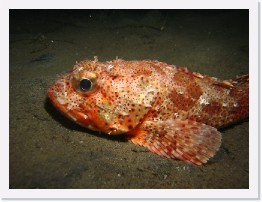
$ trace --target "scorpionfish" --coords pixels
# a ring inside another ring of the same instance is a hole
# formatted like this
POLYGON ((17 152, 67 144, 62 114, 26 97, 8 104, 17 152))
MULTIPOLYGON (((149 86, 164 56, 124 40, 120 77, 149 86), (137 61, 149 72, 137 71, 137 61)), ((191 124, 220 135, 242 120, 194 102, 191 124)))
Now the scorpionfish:
POLYGON ((216 129, 248 118, 249 106, 249 75, 244 75, 231 80, 219 80, 213 77, 190 71, 186 68, 151 60, 133 61, 127 61, 118 59, 111 61, 99 62, 96 57, 94 61, 87 60, 77 63, 71 72, 59 78, 48 90, 48 95, 52 103, 60 112, 73 121, 82 126, 95 131, 99 131, 109 135, 125 134, 128 140, 133 143, 147 148, 158 155, 199 165, 206 163, 219 150, 221 143, 221 133, 216 129))

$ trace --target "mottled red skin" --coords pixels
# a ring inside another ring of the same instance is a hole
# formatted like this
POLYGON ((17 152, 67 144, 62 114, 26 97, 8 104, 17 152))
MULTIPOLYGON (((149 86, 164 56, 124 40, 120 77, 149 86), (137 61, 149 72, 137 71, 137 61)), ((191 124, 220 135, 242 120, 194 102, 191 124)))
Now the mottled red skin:
POLYGON ((200 165, 213 156, 221 144, 221 135, 214 127, 218 128, 235 122, 248 117, 248 93, 249 95, 248 74, 234 80, 220 81, 215 78, 196 73, 183 68, 156 61, 131 61, 117 60, 106 62, 100 62, 96 61, 83 61, 75 65, 74 69, 51 86, 48 91, 48 96, 58 110, 75 122, 92 130, 101 131, 110 135, 127 134, 131 142, 141 145, 162 156, 183 160, 200 165), (87 78, 93 81, 93 87, 85 92, 81 91, 79 84, 82 78, 87 78))

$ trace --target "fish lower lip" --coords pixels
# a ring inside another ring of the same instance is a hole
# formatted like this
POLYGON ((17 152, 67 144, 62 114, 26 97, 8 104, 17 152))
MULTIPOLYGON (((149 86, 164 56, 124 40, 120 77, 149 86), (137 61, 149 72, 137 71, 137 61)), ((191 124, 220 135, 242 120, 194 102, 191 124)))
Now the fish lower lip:
POLYGON ((89 116, 81 112, 77 111, 72 111, 72 113, 75 119, 76 119, 75 121, 81 125, 86 126, 84 127, 88 127, 90 123, 90 119, 89 116))
POLYGON ((48 93, 48 97, 52 100, 54 99, 54 92, 53 91, 49 89, 47 95, 48 93))
POLYGON ((60 111, 66 114, 67 111, 64 105, 59 102, 56 96, 55 96, 53 91, 48 91, 48 95, 49 99, 54 106, 60 111))
POLYGON ((59 107, 59 105, 57 101, 56 96, 55 96, 53 91, 51 90, 48 91, 48 96, 50 100, 55 107, 59 107))
POLYGON ((82 126, 87 127, 88 127, 90 123, 90 119, 89 116, 79 111, 72 109, 68 109, 66 103, 66 102, 62 101, 64 100, 56 96, 54 91, 50 90, 48 92, 48 96, 54 106, 62 113, 67 117, 73 121, 77 123, 82 126))

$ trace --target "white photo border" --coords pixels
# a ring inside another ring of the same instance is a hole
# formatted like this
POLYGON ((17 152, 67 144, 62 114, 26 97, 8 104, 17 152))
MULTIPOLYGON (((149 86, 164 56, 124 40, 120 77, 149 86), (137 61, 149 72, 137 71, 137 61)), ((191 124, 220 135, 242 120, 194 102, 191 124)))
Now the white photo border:
POLYGON ((258 76, 259 71, 258 67, 259 63, 258 54, 258 2, 254 0, 218 0, 214 1, 208 0, 164 0, 158 1, 124 0, 101 0, 91 1, 85 0, 63 1, 43 0, 45 1, 23 0, 2 0, 0 8, 0 19, 2 27, 1 32, 1 67, 2 76, 0 88, 2 93, 1 100, 1 121, 3 128, 0 141, 1 145, 0 149, 1 153, 1 164, 0 168, 1 172, 1 198, 10 198, 14 199, 19 198, 47 198, 52 199, 71 198, 75 199, 79 198, 100 199, 123 199, 127 198, 132 199, 228 199, 260 199, 259 186, 260 182, 258 146, 259 146, 259 111, 258 76), (133 9, 137 8, 152 9, 249 9, 249 51, 250 97, 250 114, 249 123, 251 124, 249 128, 249 161, 250 165, 249 174, 249 189, 65 189, 9 189, 9 109, 9 67, 9 38, 9 9, 62 9, 92 9, 96 8, 105 9, 133 9))

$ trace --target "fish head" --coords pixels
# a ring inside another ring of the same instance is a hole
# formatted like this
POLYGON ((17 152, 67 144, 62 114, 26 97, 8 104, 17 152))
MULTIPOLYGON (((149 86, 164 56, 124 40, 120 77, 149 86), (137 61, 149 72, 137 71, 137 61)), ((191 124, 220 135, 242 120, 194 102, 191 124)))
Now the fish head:
POLYGON ((140 123, 143 121, 150 110, 156 98, 156 91, 154 91, 142 74, 137 74, 133 71, 133 67, 126 64, 122 64, 120 59, 115 61, 104 63, 100 63, 96 61, 83 61, 77 64, 70 73, 61 77, 52 85, 48 88, 48 96, 53 104, 60 112, 73 121, 80 125, 92 130, 99 131, 112 135, 116 135, 128 132, 135 128, 140 123))

